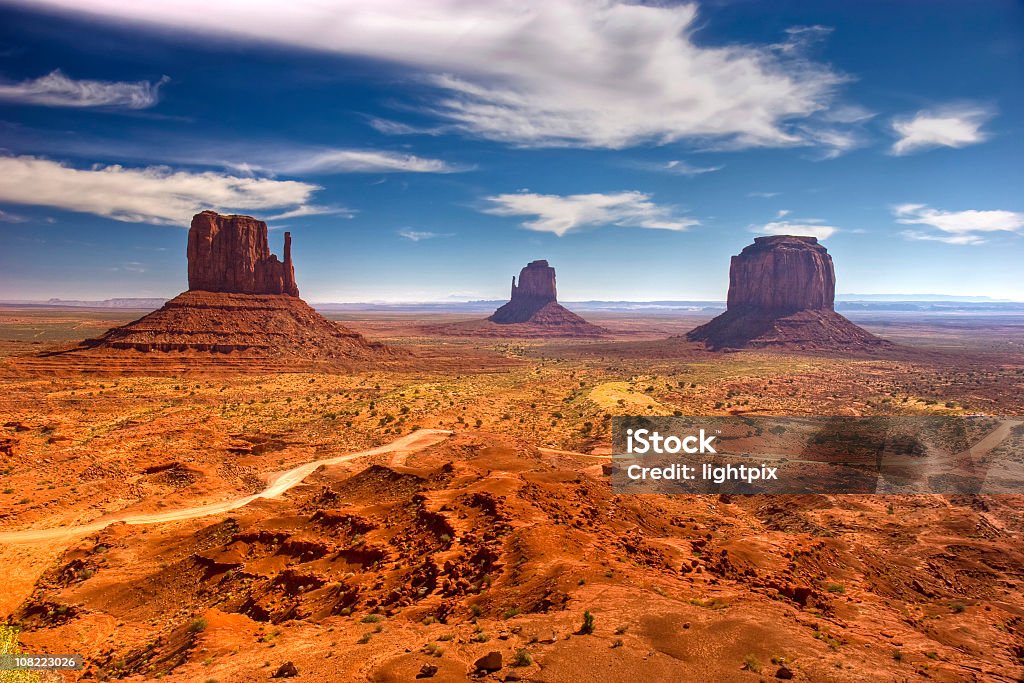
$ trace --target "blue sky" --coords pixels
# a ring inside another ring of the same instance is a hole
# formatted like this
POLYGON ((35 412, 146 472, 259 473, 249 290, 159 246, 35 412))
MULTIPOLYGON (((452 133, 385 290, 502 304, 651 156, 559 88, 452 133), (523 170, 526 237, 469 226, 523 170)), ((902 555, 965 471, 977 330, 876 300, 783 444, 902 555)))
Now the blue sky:
POLYGON ((759 234, 817 234, 834 256, 840 293, 936 293, 1024 300, 1024 163, 1024 5, 1018 2, 718 2, 631 4, 613 1, 402 0, 126 2, 57 0, 0 4, 0 299, 172 296, 185 288, 186 229, 191 215, 205 208, 253 215, 269 221, 274 251, 280 251, 280 229, 292 230, 299 288, 310 301, 412 301, 506 297, 509 279, 528 261, 546 257, 557 269, 562 300, 724 299, 730 257, 759 234))

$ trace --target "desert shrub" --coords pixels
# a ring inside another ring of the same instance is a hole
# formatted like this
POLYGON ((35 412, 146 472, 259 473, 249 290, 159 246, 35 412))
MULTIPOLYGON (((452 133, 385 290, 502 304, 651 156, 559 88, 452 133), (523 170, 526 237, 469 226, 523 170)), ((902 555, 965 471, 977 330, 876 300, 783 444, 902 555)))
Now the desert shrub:
POLYGON ((583 617, 583 622, 580 631, 581 634, 593 634, 595 623, 595 619, 592 613, 588 610, 585 610, 583 617))

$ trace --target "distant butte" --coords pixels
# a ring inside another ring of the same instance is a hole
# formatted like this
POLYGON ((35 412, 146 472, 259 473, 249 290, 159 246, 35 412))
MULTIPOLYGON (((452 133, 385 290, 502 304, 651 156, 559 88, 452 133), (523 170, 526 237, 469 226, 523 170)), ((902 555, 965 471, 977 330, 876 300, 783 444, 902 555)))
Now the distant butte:
POLYGON ((157 310, 133 322, 110 330, 97 339, 86 340, 76 351, 105 352, 113 358, 119 352, 144 352, 147 356, 184 354, 194 363, 218 356, 244 362, 272 361, 276 367, 286 368, 307 361, 371 360, 398 353, 382 344, 370 342, 357 333, 323 317, 299 297, 291 256, 291 235, 285 232, 283 262, 269 251, 267 223, 247 216, 217 214, 210 210, 195 215, 189 231, 187 252, 189 288, 157 310))
POLYGON ((779 235, 759 238, 731 259, 729 292, 726 312, 686 334, 688 340, 703 343, 711 349, 786 347, 800 349, 858 349, 891 346, 888 342, 869 333, 834 311, 835 273, 831 256, 815 237, 779 235))
POLYGON ((591 323, 557 303, 557 293, 555 269, 545 260, 534 260, 520 271, 518 285, 513 275, 510 301, 499 308, 487 320, 498 325, 521 325, 541 332, 545 330, 567 336, 596 336, 606 333, 604 329, 591 323))

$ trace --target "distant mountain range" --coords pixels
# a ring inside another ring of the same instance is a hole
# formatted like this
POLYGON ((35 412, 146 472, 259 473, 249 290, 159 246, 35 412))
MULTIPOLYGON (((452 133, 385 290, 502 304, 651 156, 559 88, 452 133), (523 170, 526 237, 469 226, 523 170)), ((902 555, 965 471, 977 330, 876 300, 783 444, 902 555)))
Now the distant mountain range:
MULTIPOLYGON (((850 312, 906 312, 1016 314, 1024 313, 1024 302, 1015 302, 982 297, 954 296, 949 295, 847 294, 837 296, 835 310, 850 312)), ((328 302, 312 304, 316 309, 323 312, 443 312, 473 314, 492 312, 507 300, 462 301, 393 303, 379 302, 357 303, 336 303, 328 302)), ((666 300, 645 302, 590 300, 565 302, 567 307, 577 312, 632 312, 637 314, 700 313, 716 314, 726 308, 725 301, 666 300)), ((100 300, 72 300, 53 298, 45 301, 35 300, 0 301, 0 304, 45 307, 154 310, 162 306, 167 300, 162 298, 115 298, 100 300)))
POLYGON ((931 302, 935 301, 950 302, 992 302, 1011 303, 1010 300, 993 298, 985 296, 968 296, 933 294, 836 294, 836 301, 896 301, 931 302))

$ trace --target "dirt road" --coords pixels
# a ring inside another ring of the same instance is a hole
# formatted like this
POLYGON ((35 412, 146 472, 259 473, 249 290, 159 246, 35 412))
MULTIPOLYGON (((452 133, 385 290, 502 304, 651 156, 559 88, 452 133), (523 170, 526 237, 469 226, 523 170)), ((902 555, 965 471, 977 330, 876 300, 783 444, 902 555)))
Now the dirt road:
POLYGON ((0 532, 0 544, 22 544, 72 539, 98 531, 112 524, 120 522, 133 525, 151 524, 185 520, 228 512, 239 508, 259 499, 269 499, 277 497, 299 484, 320 467, 335 465, 370 456, 388 453, 398 453, 406 455, 424 449, 448 438, 451 432, 437 429, 423 429, 411 433, 387 444, 368 450, 320 460, 304 464, 283 472, 271 474, 268 478, 268 487, 261 492, 232 500, 155 513, 137 514, 118 513, 83 525, 42 529, 31 529, 7 532, 0 532))

